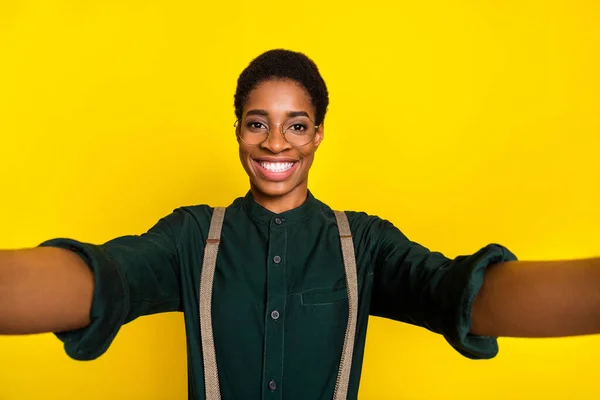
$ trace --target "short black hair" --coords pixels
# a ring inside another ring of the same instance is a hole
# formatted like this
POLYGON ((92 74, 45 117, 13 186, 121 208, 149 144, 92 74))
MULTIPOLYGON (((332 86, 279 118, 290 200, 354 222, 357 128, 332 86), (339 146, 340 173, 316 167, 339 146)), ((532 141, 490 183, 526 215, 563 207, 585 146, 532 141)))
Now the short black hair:
POLYGON ((329 102, 328 89, 316 65, 309 57, 302 53, 281 49, 274 49, 266 52, 255 58, 243 71, 238 78, 236 92, 234 98, 235 115, 239 121, 242 117, 242 109, 248 98, 250 92, 262 82, 274 79, 287 79, 295 81, 305 89, 308 94, 315 109, 315 122, 317 126, 323 122, 329 102))

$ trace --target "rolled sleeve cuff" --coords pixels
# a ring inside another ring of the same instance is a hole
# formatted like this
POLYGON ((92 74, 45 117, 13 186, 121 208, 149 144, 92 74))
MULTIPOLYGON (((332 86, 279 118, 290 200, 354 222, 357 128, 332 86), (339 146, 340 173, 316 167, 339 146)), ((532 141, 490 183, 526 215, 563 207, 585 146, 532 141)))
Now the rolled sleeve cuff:
POLYGON ((129 308, 127 290, 127 286, 116 263, 112 262, 108 253, 103 250, 102 246, 83 243, 70 239, 53 239, 40 244, 40 247, 56 247, 71 251, 79 255, 92 270, 94 274, 94 290, 90 316, 91 324, 84 328, 66 332, 58 332, 54 334, 64 343, 65 351, 71 358, 82 361, 95 359, 103 354, 108 348, 114 339, 120 328, 124 323, 129 308))
POLYGON ((462 286, 462 293, 458 296, 460 300, 458 306, 456 329, 444 335, 447 341, 463 356, 473 359, 489 359, 495 357, 499 351, 497 337, 470 335, 472 305, 483 284, 485 272, 488 267, 505 262, 517 260, 517 257, 506 248, 497 244, 490 244, 471 256, 459 256, 456 261, 460 259, 462 275, 466 281, 462 286))

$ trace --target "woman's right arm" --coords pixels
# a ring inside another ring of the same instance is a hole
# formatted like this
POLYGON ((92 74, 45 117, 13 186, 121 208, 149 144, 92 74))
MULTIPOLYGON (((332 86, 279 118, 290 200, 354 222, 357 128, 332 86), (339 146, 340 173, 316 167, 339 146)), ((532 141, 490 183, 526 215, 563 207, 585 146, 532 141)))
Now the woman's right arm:
MULTIPOLYGON (((64 343, 67 354, 77 360, 89 360, 97 358, 107 350, 122 326, 141 316, 158 313, 182 310, 181 294, 180 237, 189 237, 190 222, 186 210, 178 209, 158 222, 144 234, 121 236, 99 245, 66 238, 57 238, 44 242, 34 249, 7 251, 0 251, 0 334, 20 334, 52 332, 64 343)), ((186 248, 185 260, 196 251, 196 247, 186 248)))
POLYGON ((68 331, 85 327, 90 324, 90 313, 94 288, 94 279, 93 272, 77 254, 68 250, 50 247, 38 247, 38 248, 19 250, 0 250, 0 334, 25 334, 68 331))

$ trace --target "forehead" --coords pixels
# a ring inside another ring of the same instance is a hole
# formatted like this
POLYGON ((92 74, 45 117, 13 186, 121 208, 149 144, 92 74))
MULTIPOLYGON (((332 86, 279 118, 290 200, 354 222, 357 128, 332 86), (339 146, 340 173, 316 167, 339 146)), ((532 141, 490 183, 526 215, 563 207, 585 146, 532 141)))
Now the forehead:
POLYGON ((312 116, 314 109, 310 97, 304 88, 293 80, 269 80, 261 83, 254 88, 249 94, 248 99, 243 108, 244 113, 252 109, 258 109, 265 110, 274 115, 291 111, 306 111, 312 116))

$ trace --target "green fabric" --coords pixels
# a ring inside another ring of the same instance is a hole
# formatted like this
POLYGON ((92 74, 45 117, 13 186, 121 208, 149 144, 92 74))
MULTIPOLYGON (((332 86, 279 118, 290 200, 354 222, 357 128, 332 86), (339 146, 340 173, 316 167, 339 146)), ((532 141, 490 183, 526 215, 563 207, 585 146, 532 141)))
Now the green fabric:
MULTIPOLYGON (((332 210, 309 194, 303 206, 278 215, 258 205, 249 193, 243 198, 237 199, 227 208, 217 262, 213 295, 213 325, 222 399, 332 399, 347 321, 348 311, 344 269, 336 221, 332 210), (279 318, 272 318, 276 309, 279 318)), ((204 399, 204 389, 198 306, 199 280, 205 242, 213 208, 202 205, 179 208, 141 236, 120 237, 102 245, 87 244, 68 239, 55 239, 41 244, 69 249, 79 254, 94 271, 96 284, 91 313, 92 323, 85 329, 57 334, 71 357, 81 360, 94 359, 106 351, 122 325, 142 315, 183 310, 188 342, 189 399, 204 399)), ((469 336, 471 303, 481 286, 485 269, 489 265, 517 258, 505 248, 492 243, 470 256, 460 256, 453 260, 410 241, 388 221, 359 212, 347 212, 353 237, 358 271, 359 295, 358 326, 348 398, 357 398, 369 314, 422 326, 441 335, 462 354, 471 358, 491 358, 498 352, 496 338, 469 336)))

